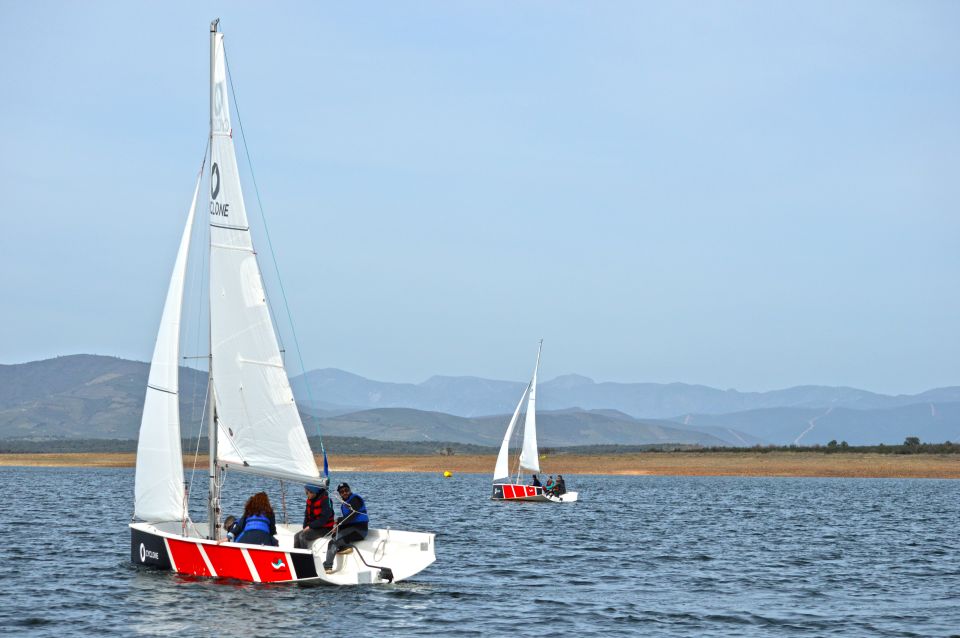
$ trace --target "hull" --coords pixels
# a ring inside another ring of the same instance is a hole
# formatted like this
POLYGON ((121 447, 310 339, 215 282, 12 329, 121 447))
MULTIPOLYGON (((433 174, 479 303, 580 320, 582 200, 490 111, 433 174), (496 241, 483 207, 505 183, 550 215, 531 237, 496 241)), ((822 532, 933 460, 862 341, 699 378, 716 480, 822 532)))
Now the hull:
POLYGON ((538 486, 514 484, 507 484, 494 484, 491 499, 495 500, 529 502, 544 502, 557 503, 574 502, 578 500, 578 492, 567 492, 559 496, 550 495, 545 493, 542 487, 538 486))
POLYGON ((299 526, 277 526, 279 547, 230 543, 221 544, 202 538, 198 530, 207 528, 202 524, 190 524, 185 531, 179 522, 154 524, 131 523, 131 561, 136 564, 199 577, 226 578, 259 583, 323 583, 339 585, 374 584, 403 580, 420 572, 435 561, 434 534, 388 530, 370 529, 367 538, 353 544, 354 552, 335 556, 332 574, 325 574, 322 566, 328 543, 327 539, 316 540, 310 549, 293 549, 293 535, 300 530, 299 526))

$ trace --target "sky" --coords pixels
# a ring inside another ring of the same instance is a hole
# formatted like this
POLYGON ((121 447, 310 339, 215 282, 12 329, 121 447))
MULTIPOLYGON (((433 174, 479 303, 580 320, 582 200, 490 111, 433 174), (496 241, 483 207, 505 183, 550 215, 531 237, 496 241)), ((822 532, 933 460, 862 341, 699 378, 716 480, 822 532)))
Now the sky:
MULTIPOLYGON (((0 365, 86 352, 149 361, 177 245, 208 134, 209 21, 219 16, 263 218, 241 140, 237 139, 247 208, 274 311, 284 318, 285 297, 306 369, 337 367, 379 380, 419 382, 435 374, 527 379, 543 337, 542 379, 575 372, 599 381, 689 383, 757 392, 805 384, 849 386, 895 395, 960 384, 960 304, 956 283, 960 268, 960 2, 551 2, 29 2, 0 1, 0 273, 0 365)), ((185 354, 206 354, 185 316, 185 354)), ((289 358, 294 343, 285 318, 277 319, 289 358)))

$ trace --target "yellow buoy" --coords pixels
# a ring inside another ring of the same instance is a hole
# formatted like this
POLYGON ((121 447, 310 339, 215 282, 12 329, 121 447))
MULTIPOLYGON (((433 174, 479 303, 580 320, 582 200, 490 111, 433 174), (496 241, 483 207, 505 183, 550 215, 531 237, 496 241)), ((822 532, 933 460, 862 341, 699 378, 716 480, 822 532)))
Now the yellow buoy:
POLYGON ((443 474, 443 475, 445 478, 449 478, 453 476, 452 472, 448 471, 444 471, 443 474))

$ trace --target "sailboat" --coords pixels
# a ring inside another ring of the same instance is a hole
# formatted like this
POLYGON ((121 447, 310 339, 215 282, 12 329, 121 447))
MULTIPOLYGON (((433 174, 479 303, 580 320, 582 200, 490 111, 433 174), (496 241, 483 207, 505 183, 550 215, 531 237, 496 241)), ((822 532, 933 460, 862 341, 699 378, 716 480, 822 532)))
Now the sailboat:
POLYGON ((200 577, 229 578, 252 582, 326 583, 339 585, 370 584, 405 580, 435 562, 434 534, 371 528, 366 539, 353 544, 354 551, 337 554, 331 574, 322 567, 329 539, 317 539, 310 549, 294 549, 293 540, 301 525, 277 524, 277 547, 227 542, 220 527, 220 489, 226 472, 241 472, 301 484, 328 484, 326 455, 324 450, 325 477, 321 476, 295 402, 278 344, 251 237, 238 173, 229 108, 223 36, 216 20, 211 24, 209 309, 210 356, 208 394, 209 486, 206 523, 190 519, 184 483, 179 410, 180 322, 191 234, 204 168, 200 170, 170 281, 150 369, 137 449, 134 514, 131 524, 131 562, 200 577))
POLYGON ((493 492, 491 498, 495 500, 564 503, 578 501, 578 492, 566 492, 558 496, 546 493, 542 486, 524 484, 522 471, 526 469, 536 474, 540 471, 536 424, 536 395, 537 377, 542 349, 542 339, 538 349, 536 365, 530 382, 523 392, 506 430, 499 452, 493 476, 493 492), (523 439, 522 446, 517 462, 516 476, 512 478, 509 468, 509 444, 523 407, 526 406, 523 428, 523 439))

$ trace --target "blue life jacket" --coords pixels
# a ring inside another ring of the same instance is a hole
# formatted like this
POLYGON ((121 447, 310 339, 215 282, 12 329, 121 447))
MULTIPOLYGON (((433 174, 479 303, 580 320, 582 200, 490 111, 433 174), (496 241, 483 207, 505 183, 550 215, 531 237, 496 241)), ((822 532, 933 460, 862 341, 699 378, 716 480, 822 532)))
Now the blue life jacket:
POLYGON ((368 523, 369 519, 364 501, 360 495, 353 493, 347 501, 341 504, 341 509, 342 517, 345 518, 355 511, 355 513, 344 523, 348 526, 353 524, 368 523), (356 499, 359 500, 359 507, 355 503, 352 509, 349 504, 356 499))
POLYGON ((256 514, 245 517, 245 522, 243 532, 236 538, 236 542, 244 542, 243 540, 247 533, 253 531, 260 531, 265 532, 269 537, 270 533, 270 519, 263 515, 256 514))

